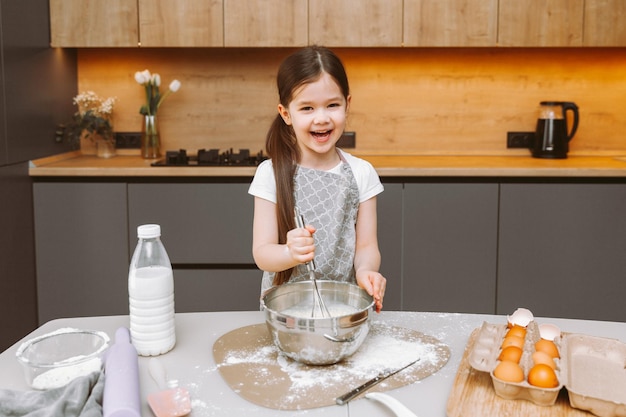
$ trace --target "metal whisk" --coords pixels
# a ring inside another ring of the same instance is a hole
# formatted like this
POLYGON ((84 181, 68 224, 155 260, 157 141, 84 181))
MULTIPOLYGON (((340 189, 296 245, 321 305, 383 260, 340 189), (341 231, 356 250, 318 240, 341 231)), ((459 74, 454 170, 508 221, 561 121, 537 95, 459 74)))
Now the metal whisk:
MULTIPOLYGON (((311 317, 315 317, 315 312, 317 308, 321 313, 322 317, 332 317, 324 302, 323 298, 322 298, 317 285, 315 273, 315 267, 314 260, 312 260, 308 262, 307 261, 306 266, 309 273, 310 281, 311 279, 314 289, 314 303, 311 314, 311 317)), ((299 209, 295 206, 295 220, 297 227, 302 228, 305 226, 305 222, 304 217, 300 214, 299 209)))

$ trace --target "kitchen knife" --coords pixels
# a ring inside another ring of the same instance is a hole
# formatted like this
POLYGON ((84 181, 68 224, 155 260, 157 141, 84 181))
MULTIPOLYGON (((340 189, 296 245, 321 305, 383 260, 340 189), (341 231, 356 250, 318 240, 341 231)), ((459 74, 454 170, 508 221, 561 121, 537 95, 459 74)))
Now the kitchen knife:
POLYGON ((417 359, 406 365, 398 369, 394 370, 387 370, 380 373, 380 374, 356 388, 345 394, 341 396, 336 398, 336 403, 339 405, 343 405, 369 389, 374 386, 386 379, 412 366, 420 360, 418 357, 417 359))

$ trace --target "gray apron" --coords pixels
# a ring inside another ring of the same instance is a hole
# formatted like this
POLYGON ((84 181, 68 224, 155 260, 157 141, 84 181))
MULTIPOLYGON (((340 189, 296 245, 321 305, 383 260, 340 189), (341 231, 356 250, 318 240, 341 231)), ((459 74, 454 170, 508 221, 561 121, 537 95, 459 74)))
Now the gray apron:
MULTIPOLYGON (((341 154, 339 153, 342 160, 341 169, 341 174, 301 167, 297 168, 294 191, 296 204, 308 225, 313 225, 316 229, 314 237, 316 247, 315 256, 316 278, 322 280, 331 280, 355 283, 354 258, 356 242, 356 220, 359 204, 359 191, 352 170, 341 154)), ((289 282, 308 280, 309 276, 306 265, 302 264, 295 267, 289 282)), ((265 272, 263 277, 262 292, 271 287, 274 274, 265 272)))

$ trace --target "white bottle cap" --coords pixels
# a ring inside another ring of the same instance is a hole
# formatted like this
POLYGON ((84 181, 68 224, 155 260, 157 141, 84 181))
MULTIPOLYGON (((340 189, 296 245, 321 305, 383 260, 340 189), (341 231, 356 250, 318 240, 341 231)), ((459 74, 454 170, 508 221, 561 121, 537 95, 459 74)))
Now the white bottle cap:
POLYGON ((137 230, 138 238, 155 238, 161 236, 161 230, 160 225, 156 224, 147 224, 138 226, 137 230))

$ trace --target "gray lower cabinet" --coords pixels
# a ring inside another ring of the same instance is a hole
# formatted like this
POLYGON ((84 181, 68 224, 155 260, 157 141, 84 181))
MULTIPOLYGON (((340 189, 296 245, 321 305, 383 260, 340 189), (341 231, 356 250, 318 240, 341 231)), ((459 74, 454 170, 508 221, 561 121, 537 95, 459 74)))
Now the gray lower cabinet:
POLYGON ((128 293, 127 286, 129 254, 128 246, 126 184, 118 183, 42 183, 34 183, 34 207, 36 246, 37 288, 40 324, 56 318, 121 314, 128 314, 128 293))
POLYGON ((626 321, 626 184, 502 184, 501 192, 498 279, 498 300, 497 313, 506 314, 521 306, 531 309, 536 315, 575 318, 626 321))
POLYGON ((384 299, 384 304, 383 308, 386 310, 402 310, 402 272, 401 268, 402 250, 402 207, 403 183, 384 183, 384 192, 377 197, 377 216, 378 222, 377 226, 379 246, 381 254, 381 265, 380 272, 387 280, 387 286, 384 299))
POLYGON ((423 184, 405 184, 403 212, 402 305, 403 310, 420 311, 442 311, 480 313, 493 313, 495 308, 498 218, 498 184, 451 184, 447 183, 423 184))
POLYGON ((136 226, 147 223, 160 223, 162 230, 162 239, 174 268, 176 312, 234 310, 254 310, 259 308, 260 285, 262 272, 256 268, 252 255, 253 197, 247 193, 249 182, 239 183, 132 183, 128 185, 129 241, 132 252, 136 244, 136 226))
POLYGON ((221 269, 189 270, 176 269, 174 273, 175 287, 175 308, 177 312, 233 311, 245 311, 256 310, 260 308, 261 271, 257 270, 221 269))
MULTIPOLYGON (((626 184, 488 183, 405 183, 388 181, 378 200, 378 232, 382 260, 381 271, 388 281, 384 308, 390 310, 439 311, 510 314, 517 307, 529 307, 536 315, 626 321, 626 184)), ((128 314, 127 289, 128 264, 136 243, 136 226, 154 222, 162 225, 163 240, 174 267, 177 312, 258 309, 261 272, 256 268, 251 254, 253 198, 247 194, 248 183, 56 182, 34 182, 34 207, 39 324, 58 317, 128 314)))
POLYGON ((209 184, 173 183, 159 183, 155 184, 131 183, 128 187, 128 200, 129 226, 131 230, 130 243, 133 251, 137 241, 136 228, 140 224, 153 223, 160 224, 162 229, 162 239, 172 263, 199 264, 253 264, 252 246, 253 198, 247 191, 250 183, 213 183, 209 184))

